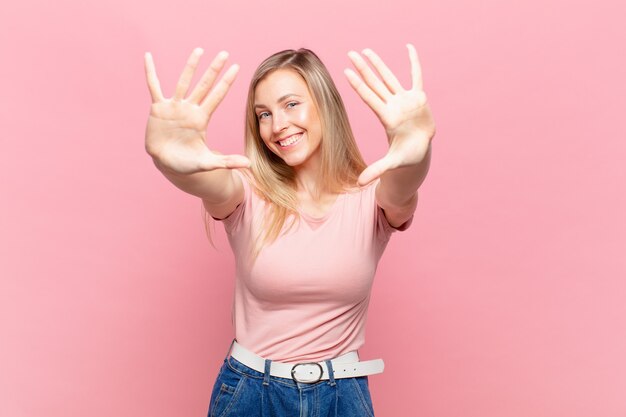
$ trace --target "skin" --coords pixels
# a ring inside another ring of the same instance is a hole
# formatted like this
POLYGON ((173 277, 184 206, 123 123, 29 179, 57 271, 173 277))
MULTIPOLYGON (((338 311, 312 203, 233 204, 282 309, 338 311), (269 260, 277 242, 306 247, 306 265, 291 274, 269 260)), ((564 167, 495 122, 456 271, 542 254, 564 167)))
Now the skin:
MULTIPOLYGON (((146 149, 157 167, 172 183, 182 190, 201 198, 208 212, 217 219, 229 215, 243 199, 243 186, 239 178, 230 169, 247 167, 251 162, 243 155, 223 155, 206 147, 206 129, 211 116, 227 92, 237 73, 239 66, 231 65, 218 82, 217 77, 224 67, 228 54, 224 52, 219 53, 189 95, 190 83, 203 51, 197 47, 190 57, 177 84, 174 96, 166 99, 162 94, 151 54, 145 53, 146 77, 152 100, 146 131, 146 149)), ((391 225, 400 226, 411 216, 417 203, 417 190, 427 175, 435 126, 422 86, 421 70, 415 48, 408 44, 412 83, 411 89, 404 89, 390 70, 374 52, 368 49, 362 51, 362 56, 352 50, 348 55, 357 72, 347 69, 345 73, 353 89, 374 112, 385 128, 389 149, 385 156, 367 167, 359 177, 359 184, 364 185, 381 178, 376 190, 377 200, 391 225), (368 61, 374 68, 378 75, 368 66, 368 61)), ((280 71, 271 74, 257 86, 258 104, 265 106, 270 114, 270 125, 262 124, 260 134, 268 147, 296 169, 298 180, 298 197, 319 215, 335 196, 324 196, 319 200, 313 200, 309 191, 313 189, 315 169, 319 167, 318 153, 319 141, 319 118, 310 106, 303 109, 279 100, 282 96, 295 92, 300 98, 310 99, 310 92, 303 92, 292 71, 280 71), (306 131, 305 143, 294 148, 292 153, 280 149, 271 141, 298 130, 306 131)))
POLYGON ((218 53, 198 83, 186 98, 192 78, 203 50, 197 47, 189 58, 176 86, 175 95, 167 99, 162 93, 151 53, 146 53, 144 57, 146 77, 152 100, 146 131, 145 146, 155 165, 171 183, 183 191, 201 198, 208 213, 217 218, 223 218, 230 214, 243 199, 244 195, 243 185, 240 179, 232 173, 231 169, 248 167, 251 162, 243 155, 222 155, 206 146, 206 130, 211 116, 228 91, 239 69, 237 65, 231 65, 218 82, 217 77, 224 67, 228 54, 223 51, 218 53))
POLYGON ((312 196, 320 166, 320 145, 322 141, 321 124, 317 108, 305 81, 297 72, 289 69, 280 69, 271 73, 258 84, 255 90, 255 104, 256 114, 259 121, 259 133, 266 146, 295 170, 297 182, 297 193, 307 213, 316 217, 323 215, 324 211, 335 199, 337 195, 324 195, 321 200, 316 202, 312 196), (286 147, 280 146, 279 141, 293 135, 302 135, 298 142, 286 147))
POLYGON ((417 190, 424 180, 429 168, 432 148, 431 142, 435 134, 435 124, 423 90, 421 70, 416 50, 413 45, 407 44, 411 69, 412 85, 410 89, 404 89, 395 76, 378 55, 369 49, 361 51, 381 77, 376 75, 361 55, 353 51, 348 54, 359 75, 347 68, 345 74, 354 90, 378 117, 386 131, 389 149, 385 156, 367 167, 359 177, 359 184, 367 184, 380 177, 381 181, 377 187, 376 194, 378 204, 383 208, 386 218, 392 226, 398 227, 408 220, 414 211, 418 200, 417 190))

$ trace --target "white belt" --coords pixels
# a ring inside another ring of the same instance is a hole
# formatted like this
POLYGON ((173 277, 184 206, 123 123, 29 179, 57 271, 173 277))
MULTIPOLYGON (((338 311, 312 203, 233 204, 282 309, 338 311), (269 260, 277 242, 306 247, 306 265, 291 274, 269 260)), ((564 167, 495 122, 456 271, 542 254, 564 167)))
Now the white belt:
MULTIPOLYGON (((329 373, 325 361, 320 362, 290 363, 272 361, 270 367, 270 375, 285 378, 292 379, 297 382, 311 383, 329 379, 329 373)), ((331 360, 333 371, 334 379, 355 377, 382 373, 384 369, 384 363, 382 359, 371 360, 367 361, 359 361, 359 357, 357 352, 353 351, 340 356, 331 360)), ((261 373, 265 373, 265 359, 248 350, 234 340, 229 354, 238 361, 247 366, 261 373)))

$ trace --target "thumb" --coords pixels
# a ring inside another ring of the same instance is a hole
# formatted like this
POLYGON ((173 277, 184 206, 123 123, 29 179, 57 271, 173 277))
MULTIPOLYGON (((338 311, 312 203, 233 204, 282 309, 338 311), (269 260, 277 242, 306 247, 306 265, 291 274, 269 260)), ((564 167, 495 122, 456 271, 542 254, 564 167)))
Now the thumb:
POLYGON ((217 158, 222 161, 221 162, 225 168, 233 169, 236 168, 250 168, 251 162, 246 156, 234 154, 232 155, 221 155, 217 158))
POLYGON ((385 157, 369 165, 360 175, 358 179, 358 185, 363 186, 369 184, 377 179, 388 170, 391 168, 391 164, 388 158, 385 157))
POLYGON ((225 155, 212 152, 207 150, 200 155, 198 161, 198 168, 203 171, 209 171, 218 169, 246 168, 250 166, 250 161, 247 157, 240 155, 225 155))

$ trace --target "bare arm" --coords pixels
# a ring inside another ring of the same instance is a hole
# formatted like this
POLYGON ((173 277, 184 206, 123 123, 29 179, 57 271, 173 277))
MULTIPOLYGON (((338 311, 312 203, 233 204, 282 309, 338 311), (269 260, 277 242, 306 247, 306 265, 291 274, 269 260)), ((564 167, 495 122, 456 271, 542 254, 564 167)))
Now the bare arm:
POLYGON ((206 144, 206 130, 210 117, 224 97, 235 78, 239 66, 234 65, 229 68, 219 82, 215 83, 217 76, 223 68, 228 55, 225 51, 218 54, 191 93, 185 99, 190 83, 203 51, 198 47, 192 53, 179 79, 174 96, 170 99, 163 97, 151 54, 146 53, 145 58, 146 77, 152 99, 152 103, 146 129, 145 146, 147 152, 152 158, 155 165, 171 183, 183 191, 201 198, 208 212, 214 217, 222 218, 230 214, 243 199, 243 186, 239 177, 233 175, 231 169, 249 167, 249 160, 243 155, 225 155, 209 150, 206 144))
POLYGON ((187 193, 198 197, 202 199, 204 207, 210 215, 216 218, 221 219, 226 217, 233 212, 238 205, 243 201, 244 195, 243 185, 240 178, 232 173, 231 169, 220 169, 208 172, 200 172, 182 175, 170 171, 164 170, 158 167, 158 162, 154 161, 157 166, 168 180, 178 188, 187 193))
POLYGON ((435 134, 434 121, 422 87, 421 70, 415 48, 409 44, 408 46, 413 86, 409 89, 404 89, 395 76, 379 57, 373 51, 366 49, 363 53, 381 76, 382 80, 377 77, 362 57, 355 52, 350 52, 349 56, 362 79, 349 69, 345 71, 351 85, 360 96, 377 115, 381 121, 387 134, 389 149, 385 157, 368 166, 359 177, 359 183, 366 184, 380 178, 376 191, 377 203, 383 208, 386 218, 392 226, 398 227, 408 220, 414 212, 418 198, 417 190, 424 180, 429 170, 432 149, 431 142, 435 134))
POLYGON ((416 165, 404 167, 388 171, 381 175, 381 180, 376 191, 376 198, 378 203, 383 209, 388 222, 394 227, 399 227, 409 219, 414 212, 418 201, 418 189, 423 182, 428 172, 430 164, 432 144, 427 153, 422 161, 416 165))

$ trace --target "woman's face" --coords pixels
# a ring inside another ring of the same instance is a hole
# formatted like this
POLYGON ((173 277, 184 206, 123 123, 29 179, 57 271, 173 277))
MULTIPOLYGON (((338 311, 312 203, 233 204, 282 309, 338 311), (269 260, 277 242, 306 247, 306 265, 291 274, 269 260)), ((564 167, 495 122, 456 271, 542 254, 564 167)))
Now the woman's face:
POLYGON ((321 141, 321 125, 317 109, 311 96, 305 81, 297 72, 289 69, 280 69, 272 72, 257 84, 255 91, 255 111, 259 125, 260 135, 267 147, 291 166, 295 168, 312 165, 315 169, 319 161, 319 149, 321 141))

